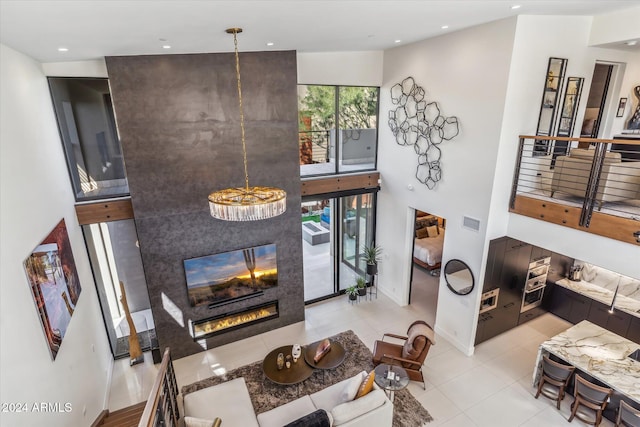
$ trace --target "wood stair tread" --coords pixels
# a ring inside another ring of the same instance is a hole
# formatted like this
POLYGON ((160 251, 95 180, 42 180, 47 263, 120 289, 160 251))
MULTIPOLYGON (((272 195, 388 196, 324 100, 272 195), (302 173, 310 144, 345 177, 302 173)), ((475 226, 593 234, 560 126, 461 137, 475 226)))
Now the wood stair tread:
POLYGON ((136 427, 141 419, 146 403, 147 402, 140 402, 140 403, 109 413, 100 425, 102 427, 136 427))

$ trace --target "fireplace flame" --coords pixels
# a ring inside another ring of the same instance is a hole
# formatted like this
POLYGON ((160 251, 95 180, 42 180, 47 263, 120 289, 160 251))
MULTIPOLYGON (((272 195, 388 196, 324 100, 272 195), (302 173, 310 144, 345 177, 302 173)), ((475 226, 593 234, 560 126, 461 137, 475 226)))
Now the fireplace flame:
POLYGON ((206 335, 244 324, 256 321, 277 314, 277 305, 261 308, 214 320, 198 325, 194 325, 194 332, 197 338, 203 335, 206 335))

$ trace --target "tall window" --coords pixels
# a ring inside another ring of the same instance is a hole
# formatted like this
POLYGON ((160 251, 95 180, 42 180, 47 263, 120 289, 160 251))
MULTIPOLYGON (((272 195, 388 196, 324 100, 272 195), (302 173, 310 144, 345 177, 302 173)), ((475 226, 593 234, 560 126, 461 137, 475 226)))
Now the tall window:
POLYGON ((376 164, 379 88, 373 87, 298 85, 300 163, 302 176, 332 174, 375 169, 376 164))
POLYGON ((63 143, 75 196, 77 201, 123 196, 129 194, 120 142, 118 138, 108 82, 106 78, 49 78, 49 84, 60 133, 63 143))

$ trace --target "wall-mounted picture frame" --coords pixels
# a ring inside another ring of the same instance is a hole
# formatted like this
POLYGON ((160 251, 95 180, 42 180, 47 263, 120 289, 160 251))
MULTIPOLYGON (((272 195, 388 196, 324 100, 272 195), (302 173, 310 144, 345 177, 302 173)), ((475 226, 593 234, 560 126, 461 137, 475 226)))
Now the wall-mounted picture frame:
POLYGON ((621 98, 620 97, 619 104, 617 109, 616 118, 623 117, 627 102, 628 99, 625 97, 621 98))
POLYGON ((24 267, 38 313, 40 318, 47 343, 53 360, 55 360, 71 319, 81 292, 81 288, 69 239, 64 218, 55 227, 34 249, 24 262, 24 267))
MULTIPOLYGON (((554 134, 560 96, 563 88, 564 78, 568 60, 564 58, 560 58, 550 57, 545 75, 543 91, 538 120, 536 135, 543 136, 553 136, 554 134)), ((549 154, 550 151, 551 141, 540 138, 535 140, 532 156, 544 156, 549 154)))

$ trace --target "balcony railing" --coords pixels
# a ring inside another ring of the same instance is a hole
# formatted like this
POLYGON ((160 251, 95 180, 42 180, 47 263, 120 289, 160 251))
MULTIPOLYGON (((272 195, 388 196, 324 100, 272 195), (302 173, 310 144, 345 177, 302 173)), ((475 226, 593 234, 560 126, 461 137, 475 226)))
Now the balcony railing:
POLYGON ((637 240, 633 233, 640 232, 640 141, 631 140, 526 136, 521 136, 510 202, 510 211, 517 213, 633 243, 637 240), (614 226, 615 230, 605 230, 614 226))

